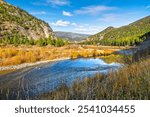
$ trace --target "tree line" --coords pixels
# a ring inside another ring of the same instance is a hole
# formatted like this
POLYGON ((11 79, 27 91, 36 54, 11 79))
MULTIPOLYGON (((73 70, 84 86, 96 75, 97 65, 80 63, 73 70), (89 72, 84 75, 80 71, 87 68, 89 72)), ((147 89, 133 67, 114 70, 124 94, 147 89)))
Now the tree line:
POLYGON ((6 45, 11 44, 16 45, 16 46, 21 44, 30 45, 36 45, 43 46, 52 45, 56 47, 60 47, 65 45, 68 44, 68 41, 60 38, 52 39, 51 37, 45 38, 41 38, 37 40, 32 39, 32 38, 30 39, 24 36, 20 36, 16 34, 12 37, 10 37, 6 36, 5 38, 1 39, 0 40, 0 44, 6 45))
POLYGON ((142 35, 144 36, 137 36, 127 37, 116 39, 104 39, 100 40, 98 39, 90 41, 86 41, 81 44, 85 44, 88 45, 86 44, 93 45, 99 45, 114 46, 133 46, 137 45, 141 43, 145 40, 146 40, 146 36, 142 35))

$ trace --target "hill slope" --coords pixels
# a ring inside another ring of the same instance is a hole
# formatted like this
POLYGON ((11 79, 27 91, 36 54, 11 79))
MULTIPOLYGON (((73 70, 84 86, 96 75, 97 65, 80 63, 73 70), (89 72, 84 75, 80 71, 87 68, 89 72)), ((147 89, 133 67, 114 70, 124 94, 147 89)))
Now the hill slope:
POLYGON ((133 23, 129 24, 129 25, 118 28, 109 28, 97 34, 90 37, 87 41, 87 42, 92 44, 95 43, 99 43, 103 45, 136 45, 142 42, 146 39, 143 35, 144 35, 149 32, 150 32, 150 16, 148 16, 144 18, 133 23))
POLYGON ((114 29, 114 27, 110 27, 112 26, 108 27, 102 31, 96 34, 91 36, 88 38, 87 39, 87 40, 92 41, 93 39, 93 41, 97 39, 100 40, 102 40, 103 39, 105 34, 114 29))
POLYGON ((57 37, 69 39, 71 41, 82 41, 82 40, 87 38, 89 35, 85 34, 81 34, 68 32, 67 32, 58 31, 54 32, 57 37))
POLYGON ((43 21, 36 18, 29 14, 25 11, 17 7, 11 5, 1 0, 0 1, 0 38, 5 38, 6 36, 11 37, 12 37, 16 34, 20 36, 28 37, 29 39, 33 38, 32 39, 46 38, 53 35, 53 32, 51 28, 48 24, 43 21))

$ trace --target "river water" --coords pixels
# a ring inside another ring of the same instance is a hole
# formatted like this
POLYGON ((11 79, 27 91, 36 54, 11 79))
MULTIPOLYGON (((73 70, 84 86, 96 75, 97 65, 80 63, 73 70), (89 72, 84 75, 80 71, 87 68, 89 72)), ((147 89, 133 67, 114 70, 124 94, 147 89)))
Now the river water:
MULTIPOLYGON (((16 93, 18 89, 21 91, 21 95, 24 95, 24 98, 21 99, 25 99, 27 98, 26 95, 33 97, 41 94, 47 92, 51 91, 56 89, 64 83, 68 85, 69 87, 76 79, 80 79, 81 80, 88 77, 91 77, 98 73, 105 74, 110 71, 113 71, 119 69, 122 65, 118 63, 113 63, 109 64, 105 62, 101 59, 97 58, 96 59, 92 58, 87 59, 81 58, 80 59, 70 60, 65 60, 49 63, 41 65, 34 67, 27 68, 11 73, 4 75, 0 75, 0 85, 1 93, 3 89, 7 88, 11 90, 11 92, 14 91, 14 96, 15 96, 19 95, 17 94, 16 93)), ((16 99, 16 97, 11 97, 11 99, 16 99)), ((7 98, 9 99, 8 95, 7 98)))

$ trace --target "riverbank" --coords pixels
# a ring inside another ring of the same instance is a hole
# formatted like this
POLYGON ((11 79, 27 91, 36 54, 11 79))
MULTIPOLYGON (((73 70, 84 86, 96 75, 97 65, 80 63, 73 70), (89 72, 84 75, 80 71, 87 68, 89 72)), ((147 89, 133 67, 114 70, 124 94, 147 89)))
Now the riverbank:
POLYGON ((91 46, 72 45, 68 45, 63 47, 56 47, 48 46, 44 47, 32 46, 22 46, 24 45, 16 47, 14 46, 10 46, 0 47, 0 71, 12 70, 19 69, 27 67, 36 65, 53 61, 55 61, 72 58, 73 59, 75 59, 81 57, 87 58, 92 57, 107 56, 112 54, 117 51, 124 49, 123 47, 117 47, 91 46))
POLYGON ((0 71, 7 71, 8 69, 8 71, 12 70, 16 70, 24 68, 33 66, 42 64, 51 62, 64 60, 71 59, 69 58, 59 58, 61 59, 56 59, 50 60, 40 61, 33 63, 25 63, 18 65, 6 66, 0 67, 0 71))
POLYGON ((41 94, 56 90, 57 89, 64 83, 68 86, 71 86, 73 82, 77 80, 78 78, 82 80, 90 76, 94 76, 98 73, 105 74, 109 73, 111 71, 115 71, 121 68, 123 66, 120 64, 116 63, 108 64, 104 61, 102 59, 96 58, 77 58, 79 59, 72 60, 70 59, 57 62, 47 63, 32 67, 28 67, 23 69, 18 70, 12 73, 1 75, 0 76, 0 88, 1 90, 0 95, 1 95, 0 99, 32 99, 41 94), (5 97, 6 95, 4 94, 7 94, 7 97, 5 97), (17 92, 18 93, 13 93, 13 92, 17 92), (8 94, 7 92, 9 90, 8 94))
MULTIPOLYGON (((141 61, 136 61, 131 63, 126 66, 121 67, 121 69, 117 69, 117 71, 114 71, 118 65, 114 66, 114 64, 109 64, 104 61, 90 60, 90 58, 88 64, 87 61, 82 61, 81 59, 73 60, 68 60, 57 62, 51 64, 43 63, 41 65, 33 67, 28 67, 9 74, 1 75, 1 80, 0 84, 1 92, 1 99, 56 99, 60 100, 61 99, 88 99, 145 99, 149 99, 149 85, 150 67, 150 58, 146 57, 146 59, 139 60, 141 61), (69 80, 73 80, 73 84, 70 86, 66 85, 71 83, 69 80), (106 74, 101 74, 108 70, 109 69, 111 70, 106 74), (94 72, 94 76, 89 74, 85 75, 88 73, 93 73, 94 72), (97 69, 100 73, 95 72, 97 69), (98 66, 97 64, 102 64, 98 66), (17 94, 13 92, 18 92, 17 94), (85 67, 82 66, 85 65, 85 67)), ((106 61, 126 60, 122 55, 117 56, 112 54, 109 56, 105 56, 106 61)), ((142 51, 143 55, 148 54, 146 50, 145 53, 142 51)), ((141 58, 139 53, 137 56, 141 58)), ((150 50, 148 47, 148 51, 150 50)))
POLYGON ((93 77, 89 77, 85 79, 82 81, 78 80, 70 87, 66 86, 68 85, 63 85, 58 89, 52 92, 45 93, 38 96, 34 99, 43 100, 149 100, 150 98, 150 58, 135 63, 133 63, 128 66, 126 66, 122 68, 116 72, 110 72, 109 74, 105 75, 97 74, 93 77))

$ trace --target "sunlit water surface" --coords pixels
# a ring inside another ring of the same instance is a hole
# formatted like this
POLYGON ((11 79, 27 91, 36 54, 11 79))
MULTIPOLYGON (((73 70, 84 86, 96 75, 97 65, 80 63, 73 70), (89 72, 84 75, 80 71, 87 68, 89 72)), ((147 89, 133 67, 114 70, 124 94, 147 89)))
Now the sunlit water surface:
POLYGON ((89 59, 79 58, 81 59, 69 60, 64 60, 56 62, 46 64, 42 65, 32 68, 27 68, 20 70, 16 72, 5 75, 1 75, 0 78, 0 88, 6 87, 6 86, 11 89, 17 89, 18 87, 22 89, 22 94, 27 95, 34 96, 38 95, 42 93, 48 92, 54 90, 60 86, 61 86, 62 83, 66 83, 69 86, 77 79, 83 80, 84 78, 91 77, 98 73, 105 74, 109 72, 109 71, 113 71, 116 70, 122 66, 122 65, 117 63, 113 63, 109 64, 105 62, 101 59, 92 59, 94 58, 89 59))

